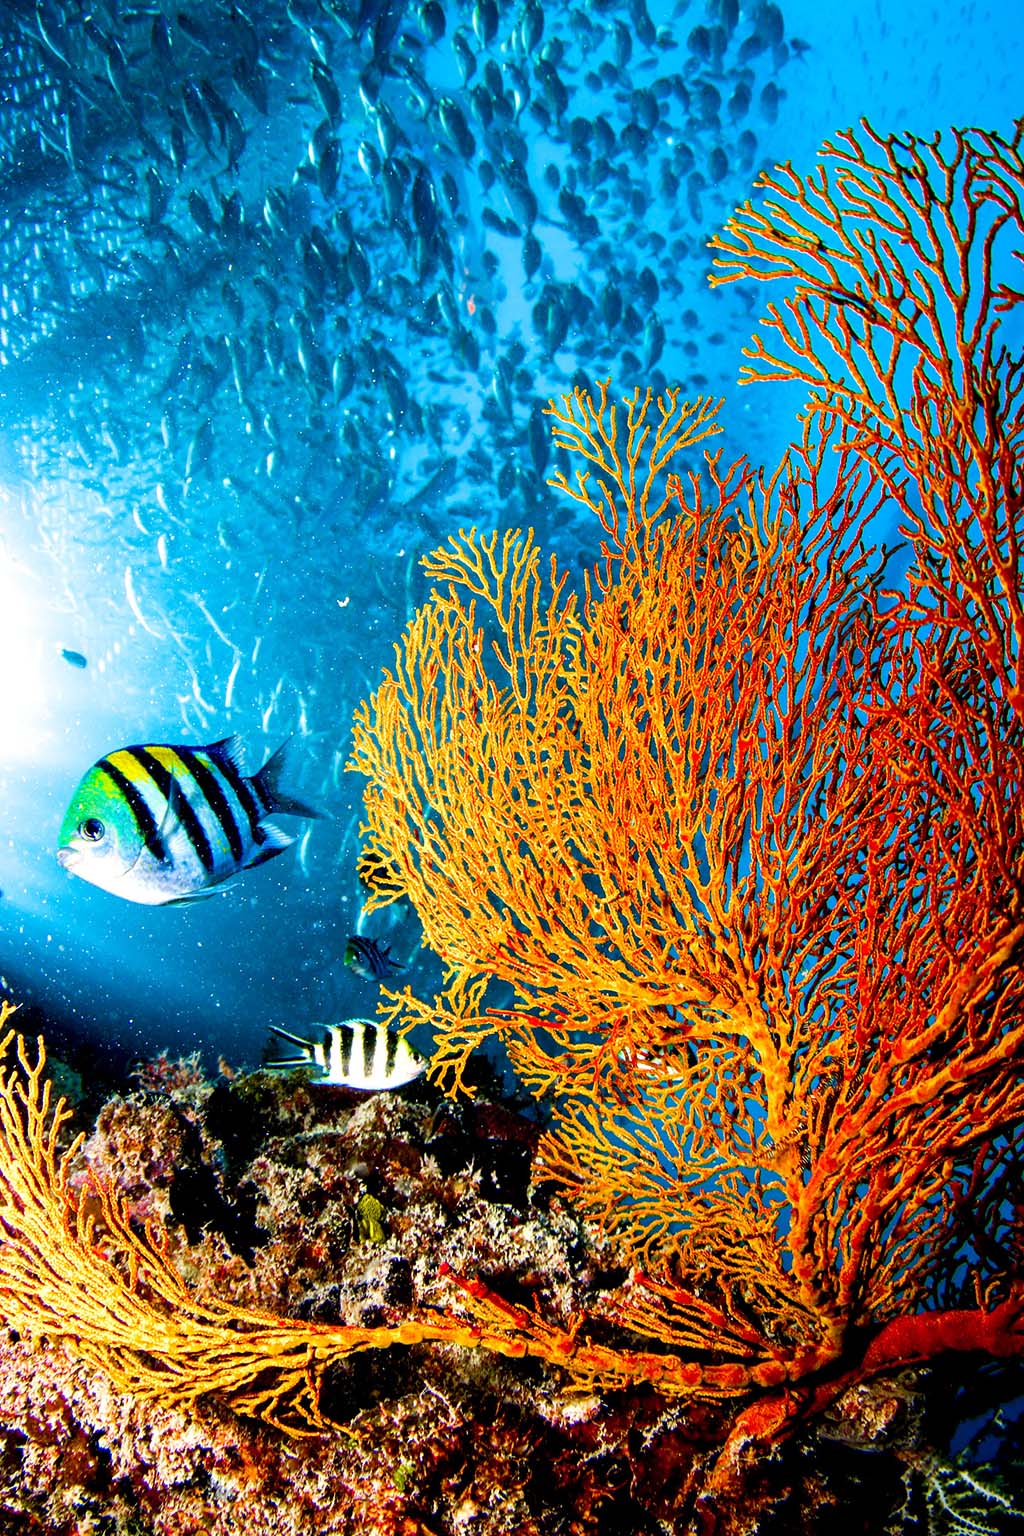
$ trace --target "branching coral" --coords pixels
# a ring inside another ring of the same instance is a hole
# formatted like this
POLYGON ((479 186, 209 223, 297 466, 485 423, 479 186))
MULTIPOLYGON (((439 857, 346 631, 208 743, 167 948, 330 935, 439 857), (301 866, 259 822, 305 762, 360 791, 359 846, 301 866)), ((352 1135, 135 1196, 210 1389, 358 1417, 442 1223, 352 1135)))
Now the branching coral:
MULTIPOLYGON (((944 843, 945 805, 893 760, 895 733, 915 679, 898 669, 878 589, 880 567, 860 541, 875 495, 851 433, 833 418, 812 427, 770 485, 709 456, 710 499, 693 473, 672 521, 642 509, 619 449, 643 439, 652 402, 634 397, 617 441, 607 392, 596 403, 579 393, 555 409, 556 437, 603 470, 596 495, 585 478, 569 489, 603 515, 609 550, 578 612, 556 570, 543 594, 535 550, 524 536, 507 536, 502 550, 470 533, 431 556, 430 574, 449 585, 413 621, 394 671, 358 719, 354 764, 369 775, 368 836, 373 859, 416 907, 452 978, 434 1004, 399 994, 391 1015, 433 1025, 439 1039, 433 1072, 458 1084, 468 1052, 489 1034, 501 1037, 521 1079, 551 1100, 557 1127, 541 1146, 540 1165, 645 1266, 686 1279, 618 1312, 649 1338, 719 1363, 689 1372, 693 1391, 714 1394, 807 1375, 839 1355, 851 1328, 895 1320, 930 1292, 954 1166, 1021 1115, 1024 1091, 1007 1061, 1024 1031, 1014 1006, 1021 923, 990 906, 984 881, 965 885, 966 860, 944 843), (489 977, 513 988, 515 1006, 487 1007, 489 977), (491 608, 499 635, 489 652, 476 610, 491 608), (954 919, 972 941, 951 949, 954 919), (950 1060, 933 1049, 940 1038, 959 1047, 950 1060), (714 1305, 707 1274, 720 1276, 714 1305), (839 469, 822 471, 831 448, 839 469)), ((652 442, 688 446, 674 397, 659 402, 652 442)))
POLYGON ((1024 224, 1024 118, 1009 141, 981 130, 951 132, 951 145, 876 134, 867 123, 822 146, 822 162, 809 179, 786 165, 758 180, 767 195, 760 211, 745 203, 711 245, 719 252, 713 284, 747 278, 794 283, 790 298, 768 307, 764 331, 747 351, 746 380, 796 379, 810 386, 808 411, 838 413, 913 534, 917 566, 911 573, 907 617, 940 619, 979 647, 989 683, 1020 712, 1022 697, 1018 670, 1024 631, 1020 536, 1024 423, 1024 360, 1002 340, 1002 318, 1024 301, 1024 291, 1010 283, 1024 256, 1014 245, 1024 224))
POLYGON ((550 1103, 555 1126, 541 1147, 541 1166, 660 1280, 616 1315, 690 1364, 695 1395, 819 1379, 874 1336, 857 1369, 872 1370, 955 1346, 1017 1351, 1024 1342, 1017 1242, 1002 1201, 981 1196, 1015 1167, 1024 1088, 1014 1063, 1024 1043, 1020 813, 1024 744, 1019 704, 1022 363, 999 344, 998 315, 1021 297, 993 275, 1002 241, 1022 230, 1020 138, 956 134, 952 155, 867 131, 825 151, 839 163, 835 185, 782 172, 764 214, 742 209, 721 242, 735 275, 797 277, 796 297, 768 315, 780 346, 754 345, 752 377, 799 377, 813 386, 802 439, 769 482, 707 454, 707 480, 665 472, 714 425, 710 404, 575 393, 550 406, 556 443, 590 467, 553 483, 602 518, 606 554, 577 605, 554 565, 546 585, 530 537, 460 534, 425 562, 437 589, 396 650, 396 664, 357 721, 353 766, 368 776, 366 836, 384 900, 406 895, 449 969, 447 988, 433 1003, 396 993, 390 1021, 431 1024, 438 1039, 434 1076, 457 1087, 472 1048, 499 1036, 522 1080, 550 1103), (895 502, 916 558, 905 590, 886 591, 886 554, 864 546, 870 517, 895 502), (924 1312, 966 1269, 970 1228, 976 1305, 924 1312), (491 1003, 491 980, 512 989, 512 1003, 491 1003))

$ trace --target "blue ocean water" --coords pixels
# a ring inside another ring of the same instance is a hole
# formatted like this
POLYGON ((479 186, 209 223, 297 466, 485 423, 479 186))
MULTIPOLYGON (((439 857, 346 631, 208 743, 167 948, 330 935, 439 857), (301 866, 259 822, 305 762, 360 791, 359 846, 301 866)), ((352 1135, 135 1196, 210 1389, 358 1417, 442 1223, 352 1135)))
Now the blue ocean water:
POLYGON ((595 557, 599 530, 567 512, 544 482, 550 465, 538 408, 552 394, 608 375, 622 391, 648 381, 727 396, 728 448, 773 462, 792 432, 793 394, 734 385, 761 294, 708 289, 706 240, 747 193, 757 168, 785 159, 809 169, 820 140, 866 116, 877 130, 930 134, 954 124, 1008 131, 1021 108, 1024 39, 1011 4, 919 7, 689 3, 349 5, 322 0, 137 5, 16 0, 3 9, 0 201, 6 256, 0 295, 0 967, 4 987, 46 1031, 130 1056, 200 1048, 238 1063, 257 1060, 267 1025, 372 1013, 376 988, 342 963, 361 903, 355 872, 361 783, 343 770, 353 706, 369 692, 424 589, 416 561, 459 526, 531 526, 575 568, 595 557), (292 736, 302 791, 327 811, 286 854, 194 908, 136 906, 66 875, 54 858, 61 817, 80 775, 107 751, 130 743, 209 742, 233 734, 245 742, 250 770, 292 736))

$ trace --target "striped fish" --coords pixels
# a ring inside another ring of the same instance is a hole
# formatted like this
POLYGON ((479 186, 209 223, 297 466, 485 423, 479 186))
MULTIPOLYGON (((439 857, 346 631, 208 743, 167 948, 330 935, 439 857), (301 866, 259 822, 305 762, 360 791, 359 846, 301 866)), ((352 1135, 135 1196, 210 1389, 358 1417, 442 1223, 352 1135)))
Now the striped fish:
POLYGON ((258 865, 284 851, 294 840, 269 818, 278 813, 316 818, 322 813, 282 789, 281 781, 287 772, 289 742, 285 742, 253 777, 245 777, 239 740, 233 736, 199 749, 181 745, 135 745, 115 751, 100 759, 80 781, 62 822, 57 857, 63 868, 90 883, 130 901, 153 905, 188 902, 203 898, 244 869, 258 865))
POLYGON ((313 1039, 292 1033, 277 1025, 270 1026, 272 1035, 296 1049, 283 1054, 273 1041, 268 1044, 263 1063, 270 1070, 288 1071, 297 1068, 312 1068, 317 1074, 311 1079, 314 1084, 340 1086, 367 1091, 387 1091, 406 1085, 423 1072, 428 1062, 403 1037, 372 1020, 356 1018, 321 1027, 313 1039))
POLYGON ((364 979, 378 982, 407 969, 407 965, 392 956, 389 944, 356 933, 348 939, 344 955, 344 963, 355 974, 364 979))

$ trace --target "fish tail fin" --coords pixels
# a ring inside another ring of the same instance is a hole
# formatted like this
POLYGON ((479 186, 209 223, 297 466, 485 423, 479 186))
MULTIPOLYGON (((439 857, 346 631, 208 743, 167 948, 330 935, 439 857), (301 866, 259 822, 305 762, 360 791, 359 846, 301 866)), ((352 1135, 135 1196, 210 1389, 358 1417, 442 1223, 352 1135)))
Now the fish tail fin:
POLYGON ((270 1024, 270 1034, 278 1038, 266 1042, 262 1055, 262 1063, 265 1068, 272 1071, 288 1071, 296 1068, 307 1067, 313 1064, 313 1049, 310 1041, 304 1037, 292 1033, 280 1026, 270 1024), (296 1048, 291 1051, 283 1050, 279 1041, 296 1048))
POLYGON ((279 1039, 308 1050, 312 1047, 308 1037, 290 1032, 282 1026, 271 1024, 268 1031, 279 1039))
POLYGON ((328 819, 325 812, 294 794, 284 787, 283 782, 290 774, 294 752, 293 745, 294 738, 289 737, 271 756, 251 781, 267 814, 279 813, 315 819, 328 819))
POLYGON ((312 1064, 310 1058, 304 1055, 287 1056, 265 1053, 262 1060, 262 1068, 269 1072, 279 1072, 283 1073, 295 1070, 309 1068, 312 1064))

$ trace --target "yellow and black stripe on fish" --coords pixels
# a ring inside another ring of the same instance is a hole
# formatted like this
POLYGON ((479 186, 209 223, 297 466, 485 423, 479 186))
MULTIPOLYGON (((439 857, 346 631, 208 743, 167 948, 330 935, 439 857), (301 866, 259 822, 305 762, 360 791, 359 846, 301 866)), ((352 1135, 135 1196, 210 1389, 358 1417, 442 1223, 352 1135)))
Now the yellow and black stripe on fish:
POLYGON ((244 774, 241 743, 233 736, 201 748, 178 745, 134 745, 111 752, 89 768, 76 789, 61 825, 57 857, 63 868, 82 879, 126 900, 154 906, 202 899, 244 869, 254 867, 283 852, 294 840, 271 820, 275 813, 316 818, 323 814, 281 786, 288 769, 289 742, 283 743, 252 778, 244 774))
POLYGON ((401 1036, 374 1020, 356 1018, 318 1027, 313 1038, 293 1033, 276 1024, 269 1027, 274 1038, 264 1053, 264 1064, 269 1070, 286 1071, 299 1068, 311 1070, 311 1082, 317 1085, 347 1087, 370 1092, 388 1091, 409 1084, 424 1071, 427 1065, 426 1059, 401 1036), (283 1051, 276 1041, 284 1042, 293 1049, 283 1051))

